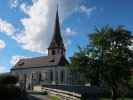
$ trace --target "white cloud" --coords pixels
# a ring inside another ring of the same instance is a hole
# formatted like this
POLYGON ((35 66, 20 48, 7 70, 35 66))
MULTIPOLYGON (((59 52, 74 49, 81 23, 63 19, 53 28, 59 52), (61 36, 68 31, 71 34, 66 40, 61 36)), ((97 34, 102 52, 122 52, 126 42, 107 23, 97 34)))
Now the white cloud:
POLYGON ((71 41, 70 37, 71 37, 77 34, 77 32, 75 32, 72 28, 69 27, 65 28, 64 33, 63 31, 64 35, 63 37, 65 37, 64 40, 64 42, 66 49, 72 44, 71 41))
POLYGON ((16 8, 18 6, 19 2, 18 0, 10 0, 10 4, 11 8, 16 8))
POLYGON ((23 2, 20 6, 20 10, 21 10, 26 13, 26 11, 28 8, 28 6, 24 3, 23 2))
POLYGON ((65 35, 68 36, 72 36, 76 34, 75 30, 74 32, 70 27, 67 27, 64 32, 65 35))
MULTIPOLYGON (((26 18, 25 18, 21 20, 23 27, 24 25, 24 30, 20 33, 23 33, 17 36, 17 41, 22 44, 23 48, 34 52, 38 52, 42 53, 46 52, 53 34, 53 26, 55 17, 56 9, 57 4, 55 0, 33 0, 33 5, 29 5, 29 6, 23 3, 20 7, 23 12, 30 17, 26 18)), ((64 0, 62 3, 60 0, 60 7, 61 5, 63 9, 61 10, 59 6, 59 14, 61 19, 63 20, 65 16, 62 15, 67 15, 64 13, 67 13, 69 15, 67 10, 70 10, 72 14, 73 11, 74 13, 74 9, 71 9, 78 6, 73 4, 76 3, 69 0, 64 0), (65 2, 66 4, 66 5, 64 4, 65 2), (65 7, 68 6, 70 7, 65 7)), ((66 29, 66 34, 68 35, 72 35, 76 33, 69 28, 66 29)))
POLYGON ((4 41, 2 40, 0 40, 0 49, 2 49, 6 47, 6 45, 4 41))
MULTIPOLYGON (((29 4, 23 2, 22 4, 18 1, 20 0, 10 0, 12 1, 11 6, 14 7, 20 8, 24 13, 27 16, 20 20, 20 21, 24 28, 17 34, 16 33, 16 29, 9 23, 5 21, 1 20, 0 21, 1 26, 0 27, 0 31, 5 32, 18 42, 22 47, 24 49, 35 52, 44 53, 46 54, 47 50, 48 47, 53 34, 53 29, 55 17, 56 9, 57 5, 57 1, 58 1, 59 5, 59 12, 60 22, 63 22, 64 19, 75 12, 80 11, 88 13, 88 15, 96 8, 89 8, 83 5, 81 5, 81 0, 33 0, 31 5, 27 5, 29 4), (2 25, 1 23, 2 21, 2 25)), ((62 35, 64 36, 68 36, 76 34, 71 28, 66 28, 65 33, 68 35, 62 35)))
POLYGON ((16 64, 19 60, 24 58, 28 58, 28 57, 17 55, 13 56, 12 57, 10 63, 12 66, 16 64))
POLYGON ((10 72, 9 71, 6 67, 0 65, 0 73, 10 72))
POLYGON ((87 14, 89 17, 90 15, 92 12, 92 11, 96 10, 96 9, 95 5, 94 7, 88 7, 84 5, 81 5, 80 8, 81 12, 83 12, 87 14))
POLYGON ((73 42, 69 39, 66 39, 68 40, 65 40, 65 44, 66 50, 72 43, 73 42))
POLYGON ((54 12, 50 10, 54 8, 49 8, 54 4, 49 3, 48 0, 33 0, 33 5, 29 5, 23 4, 21 6, 21 11, 22 9, 24 13, 30 17, 21 19, 21 22, 24 27, 24 30, 21 31, 21 35, 20 33, 16 38, 17 42, 21 44, 23 48, 31 51, 36 52, 45 53, 47 50, 47 48, 50 42, 49 40, 51 39, 52 35, 52 28, 50 27, 48 26, 52 25, 53 27, 54 17, 56 16, 48 16, 50 15, 54 12), (50 28, 50 30, 48 29, 50 28))
POLYGON ((8 22, 4 20, 0 19, 0 32, 5 32, 7 35, 12 36, 14 35, 16 30, 15 29, 13 25, 8 22))

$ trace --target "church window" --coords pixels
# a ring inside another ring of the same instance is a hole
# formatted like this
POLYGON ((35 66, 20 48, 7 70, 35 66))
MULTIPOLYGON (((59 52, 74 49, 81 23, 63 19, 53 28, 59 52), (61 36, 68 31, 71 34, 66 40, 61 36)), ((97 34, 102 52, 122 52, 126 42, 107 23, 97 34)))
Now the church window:
POLYGON ((55 72, 56 84, 58 84, 58 71, 55 72))
POLYGON ((52 50, 52 55, 55 55, 55 50, 52 50))
POLYGON ((64 71, 61 71, 60 75, 61 79, 61 82, 65 81, 64 80, 64 71))

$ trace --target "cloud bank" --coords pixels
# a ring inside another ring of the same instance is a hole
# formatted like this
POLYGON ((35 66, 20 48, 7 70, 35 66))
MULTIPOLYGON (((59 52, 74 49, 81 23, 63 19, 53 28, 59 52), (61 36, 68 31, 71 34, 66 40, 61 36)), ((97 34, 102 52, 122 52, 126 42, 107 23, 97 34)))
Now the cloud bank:
MULTIPOLYGON (((20 4, 19 0, 11 0, 11 6, 14 10, 15 9, 21 8, 19 9, 27 16, 21 19, 20 18, 20 23, 23 27, 23 28, 20 32, 16 33, 16 30, 12 24, 0 19, 0 31, 5 33, 10 36, 14 39, 20 44, 22 48, 33 52, 45 53, 46 54, 50 41, 53 35, 53 29, 55 17, 55 15, 57 8, 57 0, 32 0, 32 4, 30 5, 24 2, 20 4)), ((69 16, 76 12, 80 12, 90 15, 95 8, 96 7, 90 7, 83 4, 80 2, 85 0, 58 0, 59 10, 60 23, 63 23, 63 19, 64 20, 69 16)), ((76 34, 76 32, 74 32, 74 30, 69 27, 68 27, 63 31, 62 35, 63 34, 62 36, 72 36, 76 34)))

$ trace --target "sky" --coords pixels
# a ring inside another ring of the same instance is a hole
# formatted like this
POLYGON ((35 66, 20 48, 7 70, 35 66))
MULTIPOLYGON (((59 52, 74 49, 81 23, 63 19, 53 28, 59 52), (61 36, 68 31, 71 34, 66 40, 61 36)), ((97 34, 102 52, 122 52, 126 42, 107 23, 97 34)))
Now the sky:
POLYGON ((13 66, 19 59, 33 57, 43 56, 47 55, 47 49, 53 35, 53 29, 56 11, 57 11, 57 6, 58 4, 60 23, 61 31, 66 49, 66 57, 69 59, 74 53, 74 52, 78 51, 78 46, 85 47, 88 43, 89 42, 88 38, 88 34, 95 32, 95 27, 102 27, 108 24, 112 26, 113 27, 115 27, 119 25, 123 25, 129 30, 133 33, 133 0, 0 0, 0 73, 7 72, 11 71, 10 70, 13 66))

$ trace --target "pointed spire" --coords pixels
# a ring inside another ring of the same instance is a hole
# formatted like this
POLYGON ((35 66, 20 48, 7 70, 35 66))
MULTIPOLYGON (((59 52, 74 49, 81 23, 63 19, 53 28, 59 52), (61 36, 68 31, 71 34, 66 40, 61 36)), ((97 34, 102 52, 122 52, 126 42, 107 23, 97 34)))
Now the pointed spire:
POLYGON ((60 27, 59 19, 58 10, 58 6, 57 4, 56 18, 55 19, 54 30, 54 34, 51 42, 49 48, 64 48, 63 40, 61 36, 60 27))
POLYGON ((60 26, 59 21, 58 8, 58 4, 57 7, 56 16, 54 28, 54 33, 60 33, 60 26))

